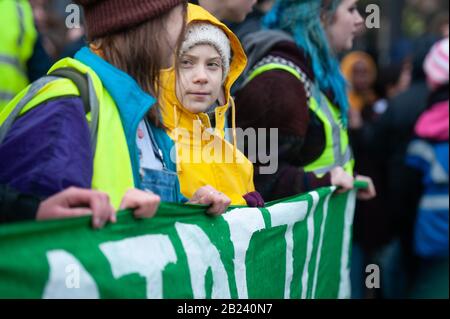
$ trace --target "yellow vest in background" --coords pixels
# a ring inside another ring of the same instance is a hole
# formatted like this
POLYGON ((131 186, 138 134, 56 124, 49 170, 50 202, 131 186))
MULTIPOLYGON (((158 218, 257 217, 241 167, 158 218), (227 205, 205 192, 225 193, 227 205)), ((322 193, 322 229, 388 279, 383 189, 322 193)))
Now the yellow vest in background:
POLYGON ((347 129, 342 124, 340 118, 340 110, 330 102, 328 98, 320 91, 320 102, 308 91, 318 90, 314 84, 309 81, 301 70, 290 65, 279 63, 268 63, 256 68, 250 75, 246 81, 246 83, 265 72, 273 70, 282 70, 290 73, 305 84, 305 89, 310 96, 308 106, 310 110, 319 118, 322 123, 324 128, 326 141, 324 150, 320 156, 314 161, 302 168, 307 172, 314 172, 319 178, 337 166, 341 166, 348 174, 353 175, 354 165, 355 164, 349 141, 347 129))
POLYGON ((28 1, 20 0, 1 0, 0 3, 0 110, 22 90, 29 84, 26 66, 27 62, 32 55, 37 36, 37 32, 34 25, 34 20, 32 10, 28 1))

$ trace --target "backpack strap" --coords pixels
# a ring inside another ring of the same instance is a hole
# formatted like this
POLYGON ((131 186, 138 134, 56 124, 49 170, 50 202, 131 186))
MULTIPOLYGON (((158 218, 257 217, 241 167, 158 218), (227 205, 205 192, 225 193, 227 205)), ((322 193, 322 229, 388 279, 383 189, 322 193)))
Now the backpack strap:
POLYGON ((52 72, 47 76, 43 77, 32 83, 26 94, 19 102, 3 124, 0 127, 0 144, 2 143, 8 132, 15 121, 19 116, 23 109, 38 93, 41 89, 51 82, 58 80, 60 78, 65 78, 70 80, 74 83, 78 90, 83 103, 85 114, 91 114, 91 121, 88 123, 91 135, 91 143, 95 154, 98 130, 99 108, 99 102, 91 79, 88 74, 84 74, 77 70, 72 68, 61 68, 52 72))
POLYGON ((85 74, 73 68, 67 67, 65 68, 60 68, 50 73, 49 75, 69 79, 76 85, 78 89, 84 106, 85 114, 91 114, 91 121, 88 123, 89 125, 91 136, 91 143, 95 154, 98 130, 99 108, 99 102, 95 90, 92 79, 90 78, 89 74, 85 74))
POLYGON ((250 81, 262 74, 266 72, 271 71, 277 70, 282 71, 289 73, 298 79, 303 85, 308 99, 311 97, 314 89, 314 84, 308 77, 302 69, 292 62, 284 58, 270 55, 264 58, 260 61, 249 71, 247 76, 242 85, 242 87, 246 86, 250 81))
POLYGON ((53 76, 70 79, 74 83, 78 89, 84 106, 85 114, 91 113, 91 107, 89 99, 89 89, 88 80, 86 75, 72 68, 67 67, 63 68, 57 69, 49 74, 49 76, 53 76))

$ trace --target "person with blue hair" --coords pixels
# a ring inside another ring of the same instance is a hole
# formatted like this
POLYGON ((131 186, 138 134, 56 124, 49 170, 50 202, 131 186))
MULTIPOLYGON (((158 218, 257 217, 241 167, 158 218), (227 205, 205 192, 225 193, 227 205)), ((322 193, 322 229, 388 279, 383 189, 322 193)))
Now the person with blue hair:
MULTIPOLYGON (((323 186, 335 185, 345 190, 353 188, 354 161, 349 142, 347 130, 349 104, 346 93, 346 83, 340 71, 337 54, 352 47, 354 38, 363 26, 363 20, 357 9, 357 0, 277 0, 272 9, 266 16, 263 22, 265 29, 241 39, 250 61, 244 73, 244 80, 236 94, 236 104, 239 111, 237 115, 237 126, 243 129, 252 128, 278 128, 278 171, 272 175, 259 174, 261 163, 255 163, 255 186, 265 199, 269 201, 304 192, 323 186)), ((362 199, 371 199, 376 195, 371 178, 358 175, 357 179, 368 181, 369 187, 365 190, 359 191, 358 197, 362 199)), ((270 133, 266 137, 270 141, 270 133)))

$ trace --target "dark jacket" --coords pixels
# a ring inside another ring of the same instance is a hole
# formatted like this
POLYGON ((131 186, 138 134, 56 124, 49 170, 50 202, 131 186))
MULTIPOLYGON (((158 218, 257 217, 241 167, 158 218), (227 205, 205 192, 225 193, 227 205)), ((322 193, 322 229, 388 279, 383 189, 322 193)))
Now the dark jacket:
POLYGON ((1 162, 6 164, 0 166, 0 184, 5 184, 23 193, 47 197, 59 192, 71 186, 83 188, 90 188, 93 171, 93 153, 91 145, 89 128, 85 116, 83 104, 79 97, 72 98, 62 98, 45 103, 33 109, 15 122, 0 147, 0 156, 1 162))
MULTIPOLYGON (((254 180, 256 188, 266 200, 274 200, 304 192, 320 187, 330 185, 330 174, 326 174, 323 178, 318 178, 312 173, 306 173, 300 168, 312 162, 321 155, 325 147, 325 137, 322 123, 318 119, 315 114, 309 111, 307 94, 303 85, 300 81, 288 72, 276 70, 263 73, 238 90, 236 95, 237 115, 237 126, 243 129, 252 128, 263 128, 268 130, 272 128, 278 128, 278 171, 272 175, 259 174, 259 167, 265 165, 257 162, 255 166, 255 175, 254 180)), ((291 40, 289 35, 276 31, 262 31, 251 35, 251 40, 244 42, 244 46, 249 57, 249 62, 244 79, 248 74, 249 70, 263 58, 269 55, 281 57, 292 62, 302 69, 310 79, 314 80, 309 59, 291 40)), ((266 142, 270 141, 269 135, 266 142)))
POLYGON ((39 197, 34 196, 20 193, 4 185, 0 185, 0 224, 25 220, 32 220, 36 218, 37 211, 41 200, 39 197))
POLYGON ((425 258, 442 257, 448 257, 449 239, 449 208, 448 204, 449 192, 449 145, 448 141, 449 131, 449 97, 448 84, 431 94, 429 101, 429 107, 421 116, 416 124, 415 131, 417 137, 411 143, 408 148, 407 164, 421 172, 424 191, 421 197, 414 229, 414 248, 417 255, 425 258))
POLYGON ((42 37, 40 33, 38 33, 38 37, 34 46, 33 53, 29 60, 27 62, 27 75, 30 82, 32 82, 45 75, 52 64, 52 60, 48 54, 45 50, 42 43, 42 37))
POLYGON ((357 216, 356 223, 365 223, 354 236, 358 239, 364 241, 368 248, 376 248, 397 237, 401 238, 407 249, 411 248, 412 231, 418 203, 422 190, 420 181, 421 177, 417 171, 406 165, 405 158, 408 145, 414 135, 414 125, 427 106, 428 89, 424 80, 414 82, 408 90, 389 101, 389 106, 386 112, 373 123, 367 123, 360 132, 357 143, 366 147, 367 155, 382 165, 385 170, 385 186, 386 209, 375 215, 369 216, 357 216), (361 217, 364 221, 357 220, 361 217))

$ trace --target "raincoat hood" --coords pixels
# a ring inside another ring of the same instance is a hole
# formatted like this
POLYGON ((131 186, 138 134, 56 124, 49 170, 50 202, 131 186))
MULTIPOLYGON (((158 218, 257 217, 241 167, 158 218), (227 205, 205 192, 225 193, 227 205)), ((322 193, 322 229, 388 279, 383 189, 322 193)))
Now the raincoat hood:
MULTIPOLYGON (((216 118, 216 128, 219 132, 224 130, 226 113, 230 105, 234 107, 231 97, 231 88, 236 81, 245 69, 247 62, 247 58, 238 38, 226 25, 221 22, 200 6, 189 4, 187 22, 189 24, 193 22, 203 22, 210 23, 218 27, 224 31, 230 41, 231 49, 232 53, 230 67, 230 71, 224 82, 225 104, 217 107, 215 112, 216 118)), ((204 126, 208 126, 209 121, 207 113, 193 114, 182 106, 176 95, 176 72, 175 67, 161 71, 161 111, 164 125, 170 130, 180 126, 188 129, 192 128, 192 120, 200 120, 204 126)))
POLYGON ((210 116, 206 113, 192 113, 183 106, 176 96, 176 72, 175 68, 163 70, 161 74, 160 107, 163 122, 168 134, 175 142, 177 158, 177 173, 179 177, 182 194, 189 198, 201 187, 208 185, 225 194, 231 199, 233 205, 245 205, 246 201, 243 196, 254 191, 253 174, 253 165, 237 148, 235 124, 235 106, 230 92, 233 85, 245 68, 247 60, 243 49, 237 37, 222 23, 201 7, 189 4, 187 23, 200 22, 213 24, 223 30, 230 41, 231 53, 230 71, 222 84, 225 104, 215 107, 215 125, 211 124, 210 116), (232 128, 233 142, 231 145, 225 138, 225 126, 228 107, 232 107, 232 128), (214 155, 210 156, 212 150, 214 155))

